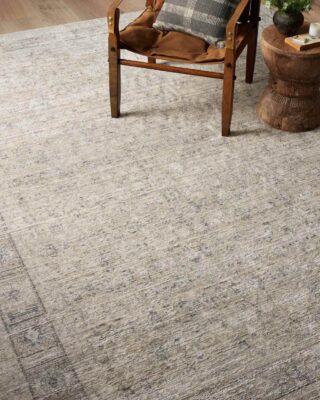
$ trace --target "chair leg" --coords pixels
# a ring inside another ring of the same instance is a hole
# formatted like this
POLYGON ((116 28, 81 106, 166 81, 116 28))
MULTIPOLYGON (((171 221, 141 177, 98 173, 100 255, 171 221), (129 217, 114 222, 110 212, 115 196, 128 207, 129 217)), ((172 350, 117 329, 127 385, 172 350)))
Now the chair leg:
POLYGON ((255 28, 252 32, 251 37, 248 43, 247 48, 246 70, 246 83, 252 83, 253 81, 256 57, 257 45, 257 40, 258 28, 255 28))
POLYGON ((116 49, 111 48, 109 55, 109 86, 110 94, 111 116, 114 118, 118 118, 120 115, 121 90, 121 71, 120 67, 119 58, 116 49))
POLYGON ((232 51, 227 49, 226 54, 225 60, 224 75, 223 88, 222 111, 222 136, 229 136, 233 109, 234 88, 235 82, 235 57, 232 51))

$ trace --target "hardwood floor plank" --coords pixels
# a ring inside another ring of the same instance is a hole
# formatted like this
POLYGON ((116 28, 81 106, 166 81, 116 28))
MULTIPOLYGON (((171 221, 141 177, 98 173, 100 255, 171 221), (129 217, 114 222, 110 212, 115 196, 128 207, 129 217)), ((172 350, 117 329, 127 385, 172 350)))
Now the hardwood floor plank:
POLYGON ((314 4, 312 9, 310 12, 305 14, 305 17, 306 21, 313 22, 320 22, 320 0, 318 2, 314 2, 314 4))
POLYGON ((94 7, 92 7, 92 3, 85 0, 65 0, 66 5, 76 14, 79 20, 98 18, 102 16, 105 16, 106 12, 106 2, 104 1, 95 0, 94 3, 94 7))
MULTIPOLYGON (((0 33, 4 33, 41 27, 97 18, 104 17, 108 7, 111 3, 111 0, 20 0, 0 0, 0 33)), ((128 0, 123 3, 123 11, 133 11, 143 9, 146 0, 128 0)))
POLYGON ((60 24, 79 20, 78 16, 72 10, 68 5, 65 0, 41 0, 41 2, 37 2, 38 10, 40 15, 42 15, 45 19, 49 21, 50 25, 60 24))
POLYGON ((0 0, 0 25, 4 21, 17 21, 15 20, 31 17, 36 13, 36 8, 33 3, 29 0, 0 0))

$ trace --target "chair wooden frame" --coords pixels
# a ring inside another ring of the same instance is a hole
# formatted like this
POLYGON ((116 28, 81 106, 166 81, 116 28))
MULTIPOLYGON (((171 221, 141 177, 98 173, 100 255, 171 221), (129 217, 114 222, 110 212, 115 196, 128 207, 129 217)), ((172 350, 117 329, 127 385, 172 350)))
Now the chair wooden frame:
MULTIPOLYGON (((109 58, 109 86, 110 92, 111 114, 113 118, 118 118, 120 114, 121 88, 121 65, 170 72, 214 78, 223 80, 222 115, 222 136, 229 136, 233 109, 234 88, 236 76, 236 60, 247 46, 246 77, 245 79, 247 83, 252 83, 253 79, 255 63, 257 43, 260 6, 260 0, 241 0, 234 13, 227 25, 226 30, 226 48, 224 60, 224 72, 222 73, 168 65, 156 63, 156 59, 149 57, 147 62, 128 60, 121 59, 120 54, 121 47, 120 42, 119 21, 120 13, 119 6, 123 0, 114 0, 107 13, 108 28, 109 58), (237 41, 239 25, 243 25, 241 41, 237 41)), ((146 7, 153 7, 154 0, 146 0, 146 7)), ((210 66, 215 62, 209 62, 210 66)))

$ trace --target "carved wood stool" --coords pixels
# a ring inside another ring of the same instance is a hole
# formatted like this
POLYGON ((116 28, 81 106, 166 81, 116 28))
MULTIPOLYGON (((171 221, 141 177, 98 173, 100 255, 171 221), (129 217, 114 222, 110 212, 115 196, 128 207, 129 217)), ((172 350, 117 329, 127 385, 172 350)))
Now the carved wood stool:
POLYGON ((314 129, 320 125, 320 47, 299 52, 284 43, 284 37, 278 32, 274 26, 269 26, 263 31, 261 41, 261 48, 263 56, 270 73, 269 84, 265 89, 260 99, 257 107, 257 111, 261 119, 273 127, 279 129, 292 132, 300 132, 314 129))

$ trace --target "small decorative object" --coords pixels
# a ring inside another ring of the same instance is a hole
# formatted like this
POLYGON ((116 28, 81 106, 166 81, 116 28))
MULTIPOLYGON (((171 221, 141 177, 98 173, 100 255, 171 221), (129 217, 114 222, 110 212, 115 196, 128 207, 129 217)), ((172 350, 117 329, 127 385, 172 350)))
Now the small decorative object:
POLYGON ((288 36, 292 36, 296 34, 299 30, 303 24, 304 20, 303 11, 309 11, 311 8, 311 0, 266 0, 265 4, 267 8, 276 8, 277 10, 273 16, 273 20, 274 24, 278 30, 282 35, 288 36))
POLYGON ((320 22, 316 22, 318 23, 311 23, 309 29, 309 35, 310 35, 312 39, 320 39, 320 22))

